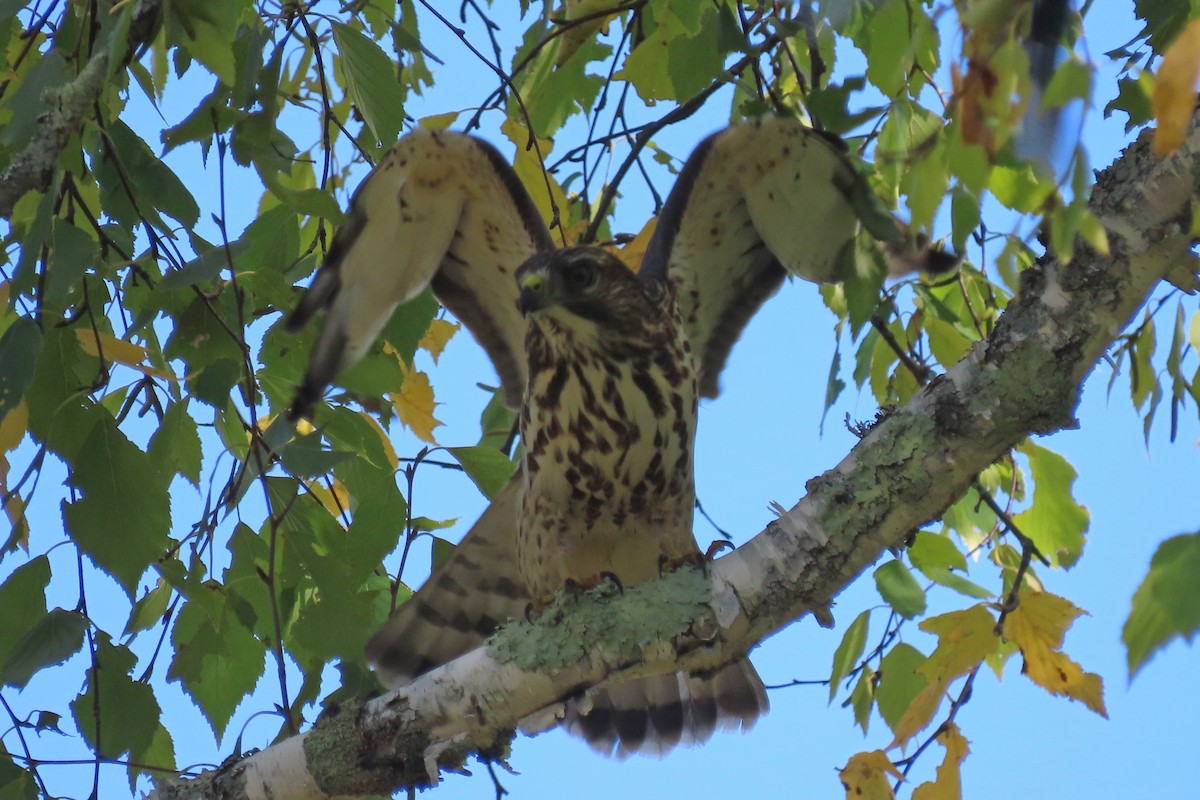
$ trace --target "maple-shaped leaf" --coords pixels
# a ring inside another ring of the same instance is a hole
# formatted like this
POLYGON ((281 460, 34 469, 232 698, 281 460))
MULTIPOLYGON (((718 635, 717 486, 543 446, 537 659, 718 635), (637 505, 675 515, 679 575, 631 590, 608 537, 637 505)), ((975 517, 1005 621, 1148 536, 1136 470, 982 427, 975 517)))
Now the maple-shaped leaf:
POLYGON ((1170 538, 1161 543, 1154 555, 1147 575, 1133 596, 1130 613, 1122 632, 1122 639, 1127 648, 1128 662, 1131 675, 1135 674, 1155 652, 1176 637, 1181 636, 1190 642, 1200 627, 1200 594, 1195 591, 1196 576, 1200 573, 1200 533, 1191 533, 1170 538))
POLYGON ((1161 155, 1169 154, 1179 147, 1183 142, 1196 99, 1196 83, 1200 73, 1200 19, 1192 19, 1166 51, 1157 72, 1153 98, 1153 106, 1158 125, 1154 139, 1154 150, 1161 155))
POLYGON ((938 637, 938 646, 917 672, 928 680, 926 688, 919 693, 894 729, 896 744, 902 744, 928 725, 941 702, 946 689, 953 680, 969 673, 1000 647, 1000 640, 995 634, 995 618, 982 604, 964 610, 952 612, 925 620, 918 627, 938 637))
POLYGON ((856 800, 890 800, 895 797, 892 787, 893 781, 905 779, 882 749, 853 755, 839 772, 839 777, 846 791, 846 797, 856 800))
POLYGON ((427 373, 414 369, 404 369, 404 380, 399 393, 391 393, 390 397, 394 405, 398 417, 414 434, 424 441, 437 445, 432 429, 443 424, 433 416, 435 405, 433 391, 427 373))
POLYGON ((913 792, 911 800, 962 800, 961 765, 969 753, 969 743, 955 723, 950 723, 936 736, 936 741, 945 748, 945 755, 942 764, 937 767, 934 781, 919 785, 913 792))
POLYGON ((1108 718, 1104 704, 1102 680, 1099 675, 1084 672, 1080 666, 1061 652, 1065 632, 1083 611, 1064 598, 1045 592, 1021 594, 1020 605, 1009 614, 1004 623, 1004 636, 1018 645, 1024 659, 1022 672, 1037 684, 1053 694, 1081 701, 1096 713, 1108 718))
POLYGON ((431 321, 427 330, 418 343, 419 347, 429 352, 435 364, 438 363, 439 358, 450 338, 461 328, 462 324, 439 318, 431 321))

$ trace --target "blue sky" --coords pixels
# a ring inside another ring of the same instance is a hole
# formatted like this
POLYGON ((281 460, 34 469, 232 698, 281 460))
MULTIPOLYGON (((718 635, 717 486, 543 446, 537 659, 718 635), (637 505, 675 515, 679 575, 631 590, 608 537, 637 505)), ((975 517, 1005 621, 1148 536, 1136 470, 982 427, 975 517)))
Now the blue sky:
MULTIPOLYGON (((1078 704, 1050 696, 1019 675, 1019 659, 1011 660, 1002 681, 984 671, 958 721, 973 750, 963 767, 964 787, 972 799, 1182 795, 1195 784, 1184 768, 1195 758, 1194 722, 1200 715, 1200 700, 1192 690, 1197 653, 1185 645, 1174 643, 1129 683, 1120 635, 1132 595, 1160 539, 1197 528, 1193 498, 1200 473, 1200 424, 1184 414, 1176 443, 1168 443, 1165 414, 1146 443, 1122 374, 1108 395, 1109 366, 1100 365, 1085 385, 1077 429, 1038 440, 1067 457, 1080 472, 1075 496, 1092 514, 1087 548, 1079 565, 1069 572, 1039 571, 1048 588, 1087 610, 1068 633, 1065 650, 1086 669, 1104 676, 1109 722, 1078 704)), ((754 318, 725 369, 722 396, 702 406, 696 452, 698 495, 708 513, 739 542, 758 532, 771 518, 770 501, 792 506, 802 495, 805 481, 836 464, 856 441, 839 421, 873 417, 874 400, 848 388, 818 434, 828 368, 835 341, 832 318, 811 284, 794 281, 754 318)), ((771 692, 772 712, 749 735, 719 735, 705 747, 675 752, 665 759, 633 759, 619 763, 603 758, 558 731, 515 742, 511 764, 520 774, 500 777, 515 798, 644 796, 839 797, 836 771, 853 752, 887 746, 891 735, 876 716, 865 739, 847 710, 827 703, 826 687, 800 687, 771 692)), ((846 590, 834 608, 837 628, 824 631, 808 618, 769 639, 751 655, 767 684, 826 677, 845 626, 864 608, 877 607, 872 632, 877 635, 887 614, 868 574, 846 590)), ((464 331, 454 338, 433 374, 442 445, 473 444, 485 395, 474 386, 494 374, 481 351, 464 331)), ((1126 141, 1122 115, 1103 121, 1100 111, 1115 91, 1113 72, 1101 55, 1134 35, 1131 3, 1109 3, 1092 12, 1085 24, 1087 55, 1099 67, 1093 108, 1084 120, 1084 139, 1094 168, 1107 165, 1126 141)), ((470 106, 488 93, 475 57, 433 20, 424 18, 425 45, 446 63, 437 72, 438 87, 407 110, 414 117, 470 106)), ((249 716, 275 699, 268 676, 259 697, 243 704, 221 746, 176 686, 171 688, 170 727, 181 764, 223 760, 249 716)), ((429 469, 419 472, 417 514, 435 518, 459 517, 462 533, 485 502, 465 478, 429 469)), ((711 111, 660 140, 667 149, 681 157, 705 134, 722 126, 726 105, 716 100, 711 111)), ((196 148, 185 148, 170 159, 204 207, 213 207, 214 169, 205 174, 196 148)), ((451 776, 437 792, 441 798, 491 798, 492 784, 481 765, 472 777, 451 776)), ((630 190, 620 204, 616 230, 637 231, 651 212, 650 199, 630 190)), ((61 683, 47 676, 17 698, 27 712, 61 698, 61 683)), ((67 774, 46 770, 55 792, 83 797, 90 788, 90 767, 67 774)), ((241 231, 253 218, 256 192, 231 193, 230 232, 241 231)), ((183 487, 172 499, 175 524, 185 526, 198 515, 200 498, 183 487)), ((263 746, 275 723, 259 718, 245 727, 242 747, 263 746)), ((966 600, 945 590, 931 592, 931 614, 964 605, 966 600)), ((105 771, 104 796, 120 796, 129 790, 119 769, 105 771)), ((926 753, 913 774, 918 781, 930 777, 942 754, 936 746, 926 753)), ((35 508, 35 525, 59 526, 57 507, 35 508)), ((53 464, 42 476, 44 499, 65 476, 53 464)), ((904 638, 928 653, 933 642, 910 625, 904 638)), ((161 122, 146 110, 139 127, 150 142, 161 122)), ((70 575, 72 557, 59 547, 55 574, 70 575)), ((407 435, 398 437, 397 450, 412 454, 418 445, 407 435)), ((163 109, 172 124, 189 110, 183 104, 163 109)), ((695 526, 701 543, 716 536, 700 518, 695 526)), ((44 531, 34 542, 44 550, 59 539, 44 531)), ((73 605, 72 587, 65 587, 61 603, 73 605)), ((565 151, 572 142, 570 128, 559 137, 565 151)), ((987 583, 991 575, 981 563, 978 579, 987 583)), ((216 465, 205 461, 206 478, 216 465)))

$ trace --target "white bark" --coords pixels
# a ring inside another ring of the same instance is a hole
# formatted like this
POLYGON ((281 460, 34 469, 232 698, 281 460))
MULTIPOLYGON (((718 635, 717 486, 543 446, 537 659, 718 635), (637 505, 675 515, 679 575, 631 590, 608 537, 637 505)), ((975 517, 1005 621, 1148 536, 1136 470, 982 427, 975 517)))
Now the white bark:
POLYGON ((887 548, 900 546, 917 527, 936 517, 966 491, 977 474, 1029 434, 1051 432, 1074 424, 1073 414, 1082 381, 1156 285, 1168 272, 1176 283, 1195 281, 1190 236, 1192 177, 1200 147, 1195 124, 1183 148, 1165 160, 1151 155, 1146 134, 1099 178, 1091 206, 1110 231, 1111 256, 1106 259, 1081 246, 1069 266, 1048 260, 1024 273, 1021 288, 989 338, 869 432, 840 464, 807 483, 808 495, 756 537, 712 566, 709 577, 687 569, 616 594, 561 598, 534 624, 514 622, 483 647, 385 696, 323 716, 311 731, 196 781, 159 785, 160 797, 325 797, 340 793, 388 793, 400 787, 435 782, 437 770, 457 767, 467 755, 501 744, 522 719, 540 710, 543 725, 558 701, 600 681, 679 669, 702 670, 728 661, 812 609, 821 620, 830 601, 887 548))

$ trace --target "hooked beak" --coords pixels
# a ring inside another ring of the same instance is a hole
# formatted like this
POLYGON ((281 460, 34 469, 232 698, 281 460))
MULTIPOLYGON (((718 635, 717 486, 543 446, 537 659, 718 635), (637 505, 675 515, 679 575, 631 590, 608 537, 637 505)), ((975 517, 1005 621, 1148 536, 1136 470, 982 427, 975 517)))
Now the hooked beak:
POLYGON ((532 312, 546 307, 545 288, 545 279, 541 274, 532 273, 523 277, 519 282, 520 292, 518 302, 518 308, 522 315, 527 315, 532 312))

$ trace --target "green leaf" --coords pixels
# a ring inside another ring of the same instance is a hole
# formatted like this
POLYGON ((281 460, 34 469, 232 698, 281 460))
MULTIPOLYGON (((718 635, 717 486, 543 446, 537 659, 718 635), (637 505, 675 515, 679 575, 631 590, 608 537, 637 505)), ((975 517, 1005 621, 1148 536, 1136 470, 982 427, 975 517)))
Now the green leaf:
POLYGON ((865 734, 868 729, 871 710, 875 701, 875 686, 879 674, 869 668, 864 668, 859 677, 850 695, 849 702, 853 710, 855 722, 865 734))
POLYGON ((35 800, 42 796, 40 792, 32 771, 20 768, 13 761, 4 745, 0 741, 0 800, 35 800))
POLYGON ((966 557, 947 536, 920 530, 908 552, 911 562, 928 579, 973 598, 983 599, 994 597, 996 593, 981 586, 965 578, 953 570, 967 571, 966 557))
POLYGON ((94 269, 99 259, 99 250, 96 242, 88 233, 71 223, 56 217, 52 227, 52 242, 47 265, 48 273, 44 289, 44 301, 50 308, 64 308, 70 295, 78 290, 80 282, 89 269, 94 269))
POLYGON ((40 328, 34 320, 27 316, 19 316, 0 337, 0 421, 19 404, 33 378, 36 364, 42 348, 43 340, 40 328))
POLYGON ((64 521, 69 535, 96 564, 115 578, 132 598, 141 575, 166 549, 170 518, 168 488, 170 475, 157 467, 145 453, 127 439, 109 416, 104 415, 82 446, 68 478, 68 483, 83 494, 81 499, 63 505, 64 521))
POLYGON ((455 544, 440 537, 432 537, 431 556, 431 564, 435 568, 446 561, 452 554, 456 548, 455 544))
POLYGON ((148 450, 151 461, 156 464, 169 467, 176 474, 183 476, 199 489, 202 461, 202 451, 196 420, 188 414, 188 402, 184 400, 169 405, 158 428, 151 438, 148 450))
POLYGON ((1030 165, 1010 166, 998 164, 992 168, 989 185, 992 192, 1001 203, 1012 210, 1024 213, 1034 213, 1040 211, 1046 200, 1054 191, 1053 181, 1040 180, 1030 165))
POLYGON ((1148 71, 1142 71, 1136 77, 1118 79, 1118 95, 1107 104, 1104 110, 1105 119, 1115 111, 1123 111, 1129 116, 1125 126, 1127 132, 1154 119, 1152 99, 1154 82, 1153 75, 1148 71))
POLYGON ((942 366, 948 369, 957 363, 971 348, 973 341, 962 334, 954 325, 931 313, 926 315, 924 319, 924 325, 928 338, 928 342, 930 351, 942 366))
POLYGON ((862 656, 869 631, 870 611, 868 610, 860 613, 847 629, 834 655, 830 679, 829 700, 833 699, 843 678, 850 673, 858 663, 862 656))
POLYGON ((335 659, 348 660, 361 660, 367 640, 373 632, 376 620, 374 593, 364 592, 320 591, 315 594, 315 601, 301 605, 290 633, 289 647, 309 658, 325 663, 335 659))
POLYGON ((0 616, 0 669, 4 668, 10 654, 16 654, 15 644, 25 635, 47 614, 45 591, 51 576, 50 565, 46 556, 37 556, 17 568, 0 586, 0 607, 5 611, 0 616))
POLYGON ((617 77, 629 81, 643 100, 652 103, 658 100, 685 100, 703 89, 722 68, 724 56, 717 42, 719 23, 715 9, 703 4, 676 3, 657 7, 655 15, 656 27, 630 53, 617 77))
POLYGON ((937 68, 938 35, 923 5, 909 5, 899 0, 889 0, 878 7, 870 16, 868 36, 866 77, 886 95, 892 97, 904 92, 916 96, 925 81, 913 68, 919 67, 932 74, 937 68))
POLYGON ((123 632, 124 636, 146 630, 158 624, 166 615, 169 603, 174 593, 172 585, 164 579, 160 578, 154 588, 148 592, 134 604, 132 612, 123 632))
POLYGON ((21 689, 41 668, 61 663, 81 649, 88 622, 79 612, 56 608, 38 619, 32 627, 17 641, 5 659, 0 677, 0 684, 11 685, 21 689))
POLYGON ((396 78, 396 65, 372 40, 354 28, 342 23, 334 22, 331 29, 341 57, 340 63, 347 87, 347 91, 373 133, 374 139, 387 147, 395 141, 404 123, 404 94, 396 78))
POLYGON ((1015 524, 1055 566, 1070 567, 1079 559, 1085 542, 1084 536, 1089 524, 1089 513, 1073 498, 1072 487, 1078 473, 1064 457, 1027 440, 1017 449, 1028 457, 1035 489, 1032 506, 1014 517, 1015 524))
POLYGON ((265 647, 239 620, 231 608, 228 595, 223 586, 213 583, 200 590, 208 593, 204 603, 189 601, 182 608, 171 631, 175 652, 168 673, 168 679, 180 681, 184 690, 195 702, 209 722, 218 738, 222 737, 227 724, 237 706, 246 695, 252 691, 263 673, 265 662, 265 647))
POLYGON ((93 379, 99 367, 98 360, 83 353, 74 329, 67 327, 51 327, 43 332, 43 346, 26 394, 28 405, 31 434, 69 463, 74 463, 80 449, 104 413, 80 389, 93 379))
POLYGON ((951 192, 952 247, 957 254, 965 252, 968 240, 974 233, 981 221, 980 206, 978 198, 964 187, 956 186, 951 192))
POLYGON ((109 123, 95 167, 104 211, 128 227, 137 226, 143 215, 165 230, 172 229, 157 215, 159 210, 165 212, 188 228, 193 227, 199 219, 199 206, 186 186, 127 124, 118 120, 109 123), (138 200, 136 208, 130 200, 131 195, 138 200))
POLYGON ((839 377, 840 369, 840 345, 836 350, 831 361, 827 380, 824 405, 820 424, 822 431, 825 417, 827 413, 837 400, 846 385, 839 377))
POLYGON ((882 659, 879 670, 879 681, 874 692, 879 711, 884 720, 893 731, 915 698, 927 685, 926 679, 916 671, 927 659, 919 650, 905 643, 895 645, 882 659))
POLYGON ((468 447, 452 447, 446 449, 461 465, 483 494, 491 499, 499 492, 512 476, 517 465, 496 448, 477 445, 468 447))
POLYGON ((1092 70, 1078 58, 1073 56, 1058 67, 1054 74, 1043 95, 1042 102, 1043 109, 1060 107, 1076 99, 1088 99, 1091 95, 1092 70))
POLYGON ((898 560, 891 560, 875 570, 874 576, 877 588, 884 600, 895 610, 904 617, 910 619, 924 612, 926 607, 925 593, 904 563, 898 560))
POLYGON ((203 64, 227 86, 234 86, 237 80, 235 53, 232 44, 235 39, 234 33, 243 8, 238 0, 173 0, 171 11, 166 17, 171 35, 172 43, 180 45, 180 52, 176 54, 177 62, 181 58, 193 57, 203 64))
POLYGON ((1177 637, 1191 642, 1200 626, 1200 594, 1196 590, 1196 581, 1200 571, 1200 533, 1189 533, 1169 538, 1160 544, 1152 559, 1148 573, 1133 596, 1130 613, 1122 631, 1122 639, 1127 649, 1127 659, 1131 676, 1136 674, 1157 651, 1177 637))
POLYGON ((279 448, 281 462, 288 473, 300 477, 317 477, 329 472, 338 464, 355 456, 354 452, 322 449, 320 436, 309 436, 298 436, 279 448))
POLYGON ((102 758, 116 759, 127 753, 137 762, 151 746, 159 723, 161 711, 151 686, 132 679, 130 673, 136 667, 137 659, 127 647, 111 644, 106 635, 100 634, 96 648, 96 669, 88 669, 88 687, 71 704, 77 727, 84 738, 102 758))

